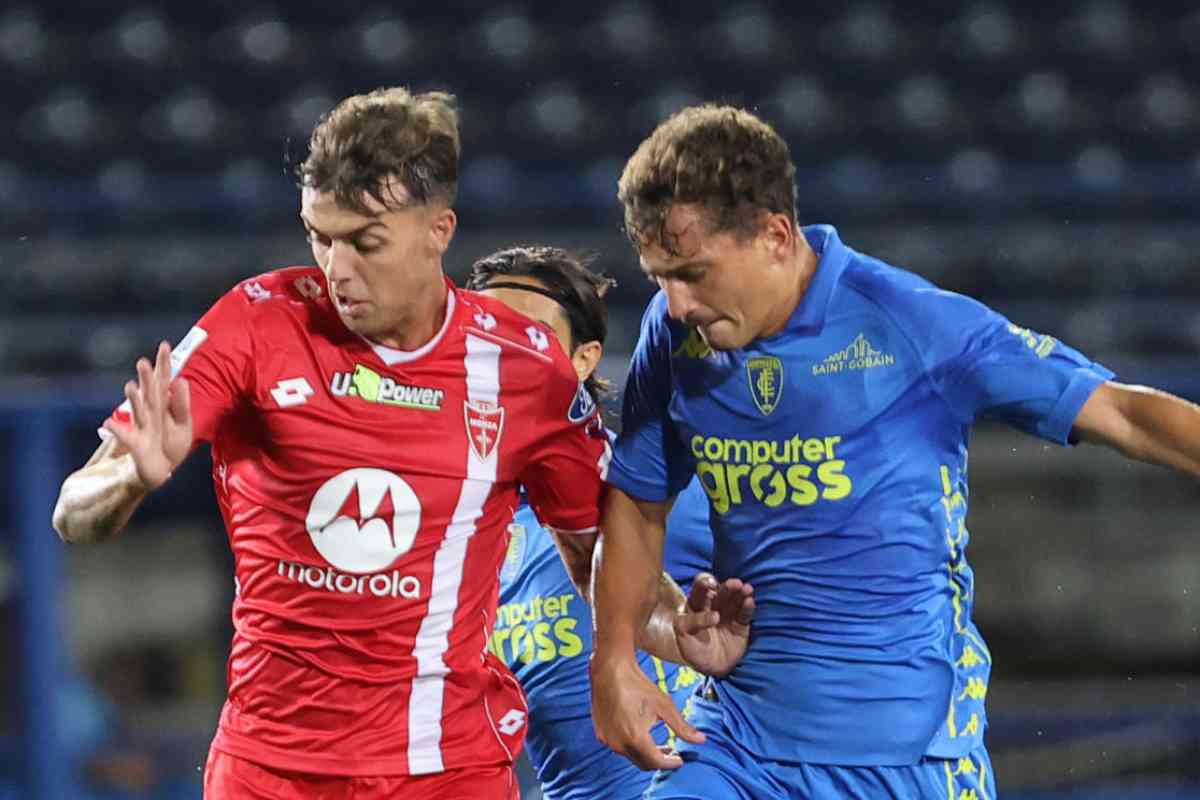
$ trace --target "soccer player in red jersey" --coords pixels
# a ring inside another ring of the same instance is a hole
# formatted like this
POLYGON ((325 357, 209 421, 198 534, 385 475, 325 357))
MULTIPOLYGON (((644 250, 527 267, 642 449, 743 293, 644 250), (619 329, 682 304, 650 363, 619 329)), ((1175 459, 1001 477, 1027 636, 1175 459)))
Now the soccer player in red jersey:
POLYGON ((163 342, 153 364, 142 358, 123 405, 103 425, 105 440, 87 464, 65 480, 53 519, 65 541, 104 540, 123 527, 146 494, 162 485, 198 442, 211 443, 214 483, 236 564, 235 632, 228 667, 229 691, 204 774, 207 800, 258 798, 516 798, 511 762, 524 737, 527 709, 509 671, 487 652, 508 525, 522 485, 541 520, 560 532, 594 533, 609 447, 590 400, 551 330, 491 298, 457 289, 443 274, 442 259, 454 232, 459 138, 451 96, 392 88, 346 99, 316 126, 301 173, 303 218, 317 266, 280 269, 243 281, 217 302, 173 350, 163 342))

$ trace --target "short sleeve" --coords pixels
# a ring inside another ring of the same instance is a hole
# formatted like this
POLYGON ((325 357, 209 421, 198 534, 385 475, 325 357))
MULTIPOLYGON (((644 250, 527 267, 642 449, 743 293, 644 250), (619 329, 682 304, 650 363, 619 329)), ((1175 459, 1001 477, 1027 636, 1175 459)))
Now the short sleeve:
POLYGON ((665 296, 660 293, 651 302, 643 319, 639 337, 629 368, 622 404, 622 428, 614 449, 614 457, 608 473, 608 482, 633 497, 652 502, 663 502, 681 491, 691 477, 691 463, 669 414, 672 380, 670 329, 666 317, 665 296))
MULTIPOLYGON (((222 422, 242 398, 253 392, 253 344, 247 319, 249 300, 241 289, 234 289, 218 300, 173 348, 171 358, 172 378, 182 376, 188 381, 193 419, 193 445, 206 441, 211 442, 222 422)), ((131 409, 126 400, 113 412, 112 419, 121 424, 129 424, 131 409)))
POLYGON ((561 380, 549 389, 551 397, 545 405, 550 417, 544 424, 545 432, 539 439, 519 479, 526 492, 533 511, 545 526, 563 532, 592 532, 598 528, 604 486, 603 477, 611 455, 611 448, 597 409, 582 383, 565 393, 558 390, 561 380))
POLYGON ((1113 377, 1113 372, 1052 337, 1018 326, 977 301, 949 292, 930 289, 921 291, 923 316, 928 322, 923 343, 934 384, 956 413, 966 424, 981 419, 996 419, 1047 440, 1067 445, 1075 419, 1085 402, 1099 385, 1113 377))

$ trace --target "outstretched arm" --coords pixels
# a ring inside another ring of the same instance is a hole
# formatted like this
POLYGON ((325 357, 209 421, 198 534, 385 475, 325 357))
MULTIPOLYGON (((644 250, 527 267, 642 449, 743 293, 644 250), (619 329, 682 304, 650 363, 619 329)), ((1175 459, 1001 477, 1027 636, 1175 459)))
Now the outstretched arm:
POLYGON ((1173 468, 1200 478, 1200 406, 1165 392, 1146 387, 1109 382, 1100 386, 1086 402, 1075 420, 1073 431, 1078 440, 1108 445, 1130 458, 1173 468))
POLYGON ((113 436, 100 446, 86 464, 65 479, 53 513, 53 526, 65 542, 90 543, 110 538, 122 529, 147 494, 162 485, 190 451, 192 440, 192 424, 188 386, 183 380, 171 381, 170 348, 165 342, 160 345, 154 366, 145 358, 137 363, 138 380, 126 383, 125 394, 131 405, 131 424, 127 427, 108 420, 103 427, 113 436))

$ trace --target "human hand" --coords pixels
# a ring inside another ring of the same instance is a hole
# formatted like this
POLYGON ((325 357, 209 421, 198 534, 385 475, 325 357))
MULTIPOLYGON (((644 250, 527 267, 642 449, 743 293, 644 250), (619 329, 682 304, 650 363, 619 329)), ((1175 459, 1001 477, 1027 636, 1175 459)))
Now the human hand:
POLYGON ((673 623, 680 653, 690 665, 705 675, 721 677, 731 672, 748 647, 751 623, 755 608, 752 586, 736 578, 730 578, 719 583, 710 573, 699 573, 693 581, 686 604, 673 623))
POLYGON ((186 457, 192 446, 193 427, 188 383, 180 377, 172 381, 170 364, 171 346, 165 341, 159 345, 154 366, 144 357, 137 362, 138 380, 127 382, 124 392, 131 406, 130 425, 124 425, 109 419, 103 425, 132 456, 139 480, 148 492, 164 484, 173 471, 186 457))
POLYGON ((594 654, 590 663, 592 690, 592 715, 597 737, 609 748, 625 756, 643 770, 672 769, 682 766, 682 758, 668 748, 658 746, 649 732, 660 719, 681 739, 696 744, 704 742, 704 735, 686 721, 670 697, 649 680, 633 657, 602 660, 594 654))

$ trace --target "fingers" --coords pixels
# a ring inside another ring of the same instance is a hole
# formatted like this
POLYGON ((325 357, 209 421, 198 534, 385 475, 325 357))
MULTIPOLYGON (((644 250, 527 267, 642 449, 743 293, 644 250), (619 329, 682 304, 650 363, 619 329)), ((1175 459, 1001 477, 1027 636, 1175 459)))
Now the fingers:
POLYGON ((706 740, 703 733, 686 721, 681 713, 669 696, 663 694, 663 699, 659 706, 659 716, 668 727, 680 738, 692 744, 701 744, 706 740))
POLYGON ((644 770, 675 769, 682 765, 682 758, 671 750, 658 746, 648 732, 643 732, 641 736, 627 747, 624 753, 635 765, 644 770))
POLYGON ((149 418, 149 414, 144 401, 144 394, 138 382, 128 381, 124 387, 124 394, 131 407, 131 417, 134 427, 139 430, 145 427, 149 418))
POLYGON ((171 366, 170 362, 171 350, 169 343, 164 340, 159 345, 154 366, 154 372, 156 380, 157 394, 157 401, 160 408, 167 407, 168 392, 171 381, 171 366))
POLYGON ((752 620, 755 608, 752 585, 735 578, 725 579, 718 592, 718 596, 714 604, 722 619, 740 626, 748 626, 752 620))
POLYGON ((703 631, 717 626, 721 620, 720 612, 713 610, 686 612, 676 616, 674 623, 677 636, 693 636, 703 631))
POLYGON ((737 624, 743 627, 748 627, 752 622, 756 606, 753 596, 747 596, 742 604, 741 608, 737 612, 734 619, 737 624))
POLYGON ((687 609, 694 612, 705 611, 711 608, 712 602, 716 595, 718 588, 718 582, 710 573, 702 572, 696 575, 692 583, 687 600, 687 609))
POLYGON ((186 379, 179 377, 171 383, 169 395, 168 411, 172 420, 179 424, 186 424, 191 419, 190 394, 190 386, 186 379))

